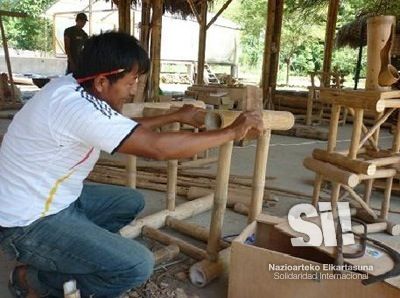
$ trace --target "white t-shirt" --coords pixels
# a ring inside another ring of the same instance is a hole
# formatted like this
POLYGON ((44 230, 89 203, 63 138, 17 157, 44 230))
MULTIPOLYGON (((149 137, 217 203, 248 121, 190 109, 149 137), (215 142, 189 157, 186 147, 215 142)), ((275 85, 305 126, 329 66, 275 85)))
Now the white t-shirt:
POLYGON ((112 154, 125 139, 134 131, 138 124, 115 111, 105 102, 87 93, 75 80, 71 74, 51 81, 30 100, 23 107, 15 116, 4 137, 0 151, 0 226, 6 227, 25 226, 42 217, 56 213, 66 208, 79 197, 83 186, 83 181, 92 169, 99 157, 100 149, 112 154))

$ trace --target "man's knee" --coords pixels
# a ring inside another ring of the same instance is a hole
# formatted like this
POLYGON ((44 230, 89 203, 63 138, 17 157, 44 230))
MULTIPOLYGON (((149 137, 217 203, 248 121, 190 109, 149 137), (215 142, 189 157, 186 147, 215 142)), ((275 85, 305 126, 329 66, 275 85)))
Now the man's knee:
POLYGON ((145 203, 143 194, 136 190, 128 188, 124 188, 122 196, 123 204, 123 208, 125 212, 136 215, 144 209, 145 203))

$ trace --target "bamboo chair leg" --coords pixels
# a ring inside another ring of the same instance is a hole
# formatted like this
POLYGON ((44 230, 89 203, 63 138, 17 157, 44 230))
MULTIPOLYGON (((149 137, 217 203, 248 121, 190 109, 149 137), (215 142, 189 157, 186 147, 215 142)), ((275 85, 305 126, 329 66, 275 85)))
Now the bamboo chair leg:
POLYGON ((341 185, 339 183, 333 182, 332 181, 332 185, 331 200, 333 217, 334 219, 338 218, 337 203, 339 199, 340 189, 341 185))
POLYGON ((318 174, 316 174, 314 182, 314 187, 313 191, 312 204, 314 207, 317 207, 318 201, 319 201, 320 191, 323 179, 322 175, 318 174))
POLYGON ((349 157, 354 160, 357 156, 358 151, 359 147, 362 129, 363 122, 363 118, 364 110, 362 109, 355 109, 355 117, 353 123, 353 129, 351 143, 349 153, 349 157))
POLYGON ((365 181, 364 186, 365 187, 364 194, 363 198, 365 203, 368 205, 370 204, 370 200, 372 192, 373 182, 374 184, 374 179, 370 179, 370 180, 365 181))
MULTIPOLYGON (((176 188, 177 184, 178 166, 178 160, 169 160, 167 166, 167 206, 166 206, 168 210, 173 211, 175 210, 176 202, 176 188)), ((180 125, 179 123, 172 123, 170 131, 179 131, 180 125)))
POLYGON ((210 233, 208 242, 207 247, 207 253, 209 261, 218 261, 218 253, 220 249, 220 242, 223 220, 224 215, 226 207, 229 179, 231 159, 232 152, 233 146, 233 140, 220 147, 218 168, 217 172, 216 183, 216 187, 213 207, 210 226, 210 233))
POLYGON ((127 165, 126 169, 127 173, 127 186, 134 189, 136 188, 137 169, 136 165, 137 161, 137 157, 133 155, 127 155, 127 165))
POLYGON ((330 124, 329 130, 328 147, 328 152, 332 152, 335 150, 337 138, 338 128, 338 124, 340 113, 340 106, 335 104, 332 105, 330 124))

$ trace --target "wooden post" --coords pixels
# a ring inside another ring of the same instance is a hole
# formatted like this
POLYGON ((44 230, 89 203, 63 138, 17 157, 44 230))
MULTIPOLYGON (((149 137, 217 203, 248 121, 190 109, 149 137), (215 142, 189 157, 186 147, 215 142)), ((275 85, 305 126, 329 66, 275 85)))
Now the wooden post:
POLYGON ((196 83, 199 85, 204 85, 204 78, 205 56, 206 49, 207 21, 208 0, 202 0, 201 3, 201 10, 199 15, 200 19, 200 23, 199 34, 198 60, 197 69, 197 76, 196 83))
POLYGON ((268 154, 269 150, 269 143, 271 135, 271 130, 266 130, 257 140, 257 145, 253 176, 251 205, 249 211, 248 222, 251 223, 261 213, 263 201, 265 184, 266 171, 268 154))
POLYGON ((329 131, 328 148, 328 152, 332 152, 335 150, 336 146, 338 128, 338 124, 340 115, 340 105, 334 104, 333 103, 331 110, 331 115, 329 131))
POLYGON ((89 21, 88 19, 89 25, 89 35, 90 37, 93 33, 93 10, 92 12, 93 8, 93 0, 89 0, 89 8, 88 6, 89 12, 89 21))
POLYGON ((219 156, 219 160, 216 181, 216 186, 214 203, 212 211, 211 221, 210 226, 210 233, 207 248, 208 259, 211 261, 217 261, 218 257, 219 246, 224 215, 226 207, 229 179, 231 158, 233 146, 233 141, 230 141, 220 147, 219 156))
POLYGON ((8 48, 7 40, 2 20, 2 16, 0 13, 0 29, 2 37, 2 40, 5 57, 8 73, 8 78, 10 82, 11 89, 12 95, 12 103, 16 103, 15 92, 14 84, 10 59, 8 48))
POLYGON ((151 101, 158 102, 159 100, 160 70, 161 72, 161 36, 162 24, 163 4, 163 0, 152 1, 153 12, 152 16, 151 45, 150 55, 151 59, 151 74, 150 93, 150 97, 151 101))
POLYGON ((364 110, 362 109, 355 109, 355 117, 353 120, 353 129, 351 143, 350 147, 349 154, 348 156, 352 159, 356 159, 359 148, 361 134, 363 122, 363 118, 364 110))
POLYGON ((326 27, 325 42, 323 69, 322 68, 323 73, 322 82, 324 86, 328 87, 330 78, 329 77, 329 73, 331 69, 332 54, 334 45, 335 34, 337 19, 338 12, 340 4, 340 0, 330 0, 329 3, 328 14, 328 18, 326 27))
POLYGON ((130 8, 131 1, 129 0, 119 0, 118 3, 118 8, 119 26, 119 30, 120 32, 124 32, 130 34, 130 8))
POLYGON ((131 188, 136 189, 137 168, 137 157, 133 155, 126 155, 127 161, 126 167, 127 175, 127 186, 131 188))
MULTIPOLYGON (((175 210, 176 192, 177 181, 178 171, 178 160, 168 160, 167 171, 167 206, 166 206, 168 210, 173 211, 175 210)), ((172 123, 170 131, 179 131, 180 127, 180 123, 172 123)))
POLYGON ((268 0, 267 23, 265 39, 265 43, 263 63, 262 80, 263 95, 264 107, 267 106, 268 102, 273 102, 273 99, 275 91, 279 61, 280 40, 281 34, 283 11, 283 6, 284 0, 268 0))
POLYGON ((150 0, 142 0, 141 22, 140 35, 140 42, 143 48, 148 52, 149 50, 149 41, 150 23, 150 19, 151 7, 150 0))

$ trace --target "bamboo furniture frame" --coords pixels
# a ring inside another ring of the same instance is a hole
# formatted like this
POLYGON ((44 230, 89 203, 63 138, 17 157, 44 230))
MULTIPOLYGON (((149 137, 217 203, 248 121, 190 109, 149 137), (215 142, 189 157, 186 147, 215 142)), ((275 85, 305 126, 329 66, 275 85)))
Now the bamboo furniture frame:
MULTIPOLYGON (((177 244, 182 252, 200 261, 193 266, 197 277, 194 283, 200 286, 204 286, 221 273, 223 267, 221 263, 221 255, 227 255, 220 252, 221 248, 227 248, 227 244, 221 240, 223 220, 228 198, 228 190, 233 140, 222 145, 219 150, 218 167, 216 178, 216 186, 215 193, 175 206, 175 194, 173 190, 176 183, 177 172, 175 165, 168 166, 168 183, 167 205, 164 210, 134 221, 121 229, 120 233, 123 237, 134 238, 142 233, 146 236, 168 245, 177 244), (198 248, 187 242, 157 230, 165 225, 196 239, 207 242, 206 250, 198 248), (212 208, 210 230, 182 221, 185 219, 204 212, 212 208), (204 279, 198 280, 199 276, 204 279)), ((257 215, 261 213, 264 193, 267 161, 270 136, 273 129, 290 129, 294 123, 294 116, 288 112, 264 111, 263 115, 265 132, 257 138, 256 160, 254 170, 252 195, 248 218, 249 222, 254 221, 257 215)), ((239 116, 241 112, 235 111, 224 111, 220 110, 216 112, 210 112, 205 118, 205 126, 209 128, 222 128, 227 126, 239 116)), ((130 104, 129 108, 124 109, 126 115, 133 115, 134 104, 130 104)), ((131 168, 130 177, 134 176, 135 169, 131 168)), ((153 107, 160 104, 152 103, 153 107)), ((250 132, 247 137, 253 137, 250 132)), ((166 108, 165 103, 162 109, 166 108)), ((135 185, 131 182, 130 186, 135 185)), ((141 112, 144 113, 144 107, 141 112)))

